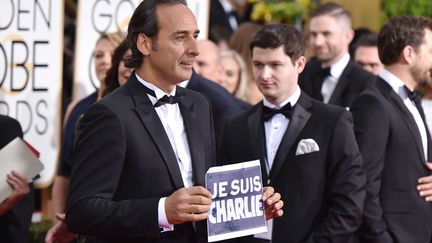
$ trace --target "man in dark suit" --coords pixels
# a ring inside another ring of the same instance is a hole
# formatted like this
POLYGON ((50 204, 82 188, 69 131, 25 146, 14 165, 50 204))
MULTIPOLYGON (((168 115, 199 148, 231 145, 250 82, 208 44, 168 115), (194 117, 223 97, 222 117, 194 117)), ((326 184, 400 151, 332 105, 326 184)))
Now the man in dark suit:
MULTIPOLYGON (((275 188, 284 198, 284 216, 274 220, 270 235, 256 235, 255 238, 261 238, 274 243, 299 242, 350 242, 361 223, 362 209, 365 196, 365 176, 362 169, 362 160, 353 133, 350 113, 339 107, 327 105, 310 98, 297 86, 298 76, 302 71, 306 61, 304 55, 306 44, 302 34, 291 26, 279 24, 266 26, 258 32, 251 44, 254 77, 260 90, 264 96, 264 100, 247 111, 227 122, 224 130, 222 144, 223 164, 260 159, 264 181, 275 188)), ((244 241, 250 242, 251 238, 244 241)))
MULTIPOLYGON (((126 62, 126 67, 135 68, 127 83, 89 108, 80 124, 66 213, 66 222, 72 231, 84 236, 86 240, 100 242, 207 242, 205 221, 211 202, 211 193, 203 187, 205 171, 215 162, 215 149, 211 110, 208 100, 198 93, 175 85, 191 77, 194 58, 198 55, 196 40, 199 32, 194 15, 188 8, 184 0, 145 0, 137 8, 130 19, 127 40, 133 54, 126 62)), ((270 188, 263 196, 270 211, 267 216, 276 216, 281 213, 280 196, 270 188)))
POLYGON ((299 84, 303 91, 313 98, 331 104, 338 105, 344 107, 350 107, 353 100, 375 77, 363 69, 350 58, 349 52, 349 44, 353 38, 353 31, 351 25, 351 17, 349 12, 340 5, 333 3, 326 3, 315 9, 311 16, 309 27, 310 36, 309 42, 315 56, 313 59, 308 62, 305 69, 300 76, 299 84))
POLYGON ((356 137, 364 160, 364 166, 368 179, 363 224, 358 234, 361 242, 376 242, 419 243, 432 242, 432 176, 430 176, 432 167, 431 159, 432 151, 429 133, 424 121, 424 115, 420 102, 420 97, 413 91, 419 82, 431 82, 432 62, 432 19, 424 17, 402 16, 392 18, 381 30, 378 37, 378 49, 380 58, 385 67, 378 77, 374 86, 368 88, 353 102, 352 109, 356 137))
POLYGON ((251 105, 236 98, 232 95, 225 89, 212 81, 205 78, 193 72, 191 77, 186 86, 186 88, 196 91, 206 96, 209 100, 211 106, 213 118, 216 140, 218 140, 220 136, 225 122, 228 118, 238 114, 244 110, 250 108, 251 105))
POLYGON ((224 42, 227 43, 231 35, 238 27, 242 20, 236 11, 235 7, 231 2, 231 0, 211 0, 210 3, 209 29, 209 38, 216 43, 224 42))
MULTIPOLYGON (((25 243, 29 241, 29 229, 31 222, 33 208, 34 192, 32 184, 29 185, 27 179, 15 172, 11 172, 8 176, 7 182, 13 187, 13 194, 2 202, 0 202, 0 242, 17 243, 25 243)), ((0 149, 1 149, 14 139, 17 137, 23 137, 23 133, 20 124, 16 120, 9 117, 0 115, 0 149)))

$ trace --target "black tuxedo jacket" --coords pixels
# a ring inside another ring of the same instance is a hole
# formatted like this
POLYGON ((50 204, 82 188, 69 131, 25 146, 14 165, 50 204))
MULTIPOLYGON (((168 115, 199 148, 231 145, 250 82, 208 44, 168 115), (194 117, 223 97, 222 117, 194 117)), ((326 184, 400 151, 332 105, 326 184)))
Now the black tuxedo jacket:
POLYGON ((223 135, 223 163, 233 163, 251 160, 260 159, 263 176, 263 180, 273 186, 277 192, 281 193, 284 204, 284 215, 274 221, 272 243, 321 242, 350 242, 361 223, 363 205, 365 196, 365 177, 362 167, 362 159, 355 140, 352 128, 352 121, 350 113, 339 107, 324 104, 314 100, 302 92, 298 102, 295 106, 293 115, 277 151, 270 174, 266 172, 264 163, 266 154, 265 147, 264 123, 262 119, 262 102, 239 116, 227 122, 223 135), (319 145, 319 151, 296 156, 298 145, 302 139, 312 139, 319 145))
MULTIPOLYGON (((350 60, 341 75, 333 93, 328 103, 344 107, 350 107, 352 102, 369 84, 373 83, 375 76, 372 74, 362 69, 362 67, 357 64, 352 60, 350 60)), ((299 80, 299 84, 303 91, 311 97, 320 101, 324 101, 321 93, 322 81, 317 76, 317 74, 321 68, 321 64, 317 59, 313 59, 307 62, 305 69, 300 75, 299 80)))
MULTIPOLYGON (((425 158, 420 135, 413 117, 400 98, 384 80, 378 78, 374 87, 370 87, 355 100, 351 109, 354 119, 355 134, 364 160, 364 167, 368 178, 367 193, 363 223, 359 236, 365 242, 377 242, 381 243, 394 242, 403 243, 407 242, 414 243, 432 242, 432 204, 427 202, 421 197, 416 189, 418 178, 431 174, 424 165, 425 158)), ((431 151, 429 147, 429 162, 431 158, 431 151)))
MULTIPOLYGON (((184 187, 176 158, 162 124, 143 86, 132 73, 127 83, 89 108, 79 125, 80 134, 75 149, 75 157, 67 206, 66 222, 72 231, 87 236, 97 242, 206 242, 205 222, 175 225, 175 231, 162 233, 158 225, 158 203, 160 198, 169 196, 178 189, 184 187)), ((204 177, 206 170, 215 162, 215 149, 212 116, 208 100, 200 94, 177 86, 177 93, 185 95, 179 106, 184 120, 192 161, 194 185, 204 185, 204 177)))
MULTIPOLYGON (((34 194, 33 185, 30 183, 30 193, 19 202, 7 213, 0 217, 0 243, 25 243, 29 241, 29 229, 31 222, 33 208, 34 194)), ((20 124, 15 120, 9 117, 0 115, 0 150, 2 148, 18 136, 22 138, 23 134, 20 124)))
POLYGON ((236 98, 232 95, 225 89, 212 81, 205 78, 193 72, 192 76, 188 83, 187 88, 198 92, 202 94, 208 98, 210 102, 214 121, 214 125, 216 137, 217 140, 221 134, 225 121, 230 117, 237 115, 242 111, 252 106, 236 98))
MULTIPOLYGON (((229 20, 229 14, 225 12, 225 11, 222 5, 219 0, 211 0, 210 3, 209 29, 210 33, 209 34, 210 39, 216 42, 218 41, 218 40, 213 32, 220 32, 228 38, 232 34, 234 30, 231 26, 229 20)), ((241 20, 239 19, 237 15, 234 15, 236 19, 238 25, 239 25, 241 20)))

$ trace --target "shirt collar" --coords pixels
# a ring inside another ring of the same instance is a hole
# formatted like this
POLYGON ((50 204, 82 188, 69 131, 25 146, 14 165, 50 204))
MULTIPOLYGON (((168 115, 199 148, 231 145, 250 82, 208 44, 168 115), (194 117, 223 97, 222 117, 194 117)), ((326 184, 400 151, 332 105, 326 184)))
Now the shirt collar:
POLYGON ((175 95, 176 93, 176 85, 174 88, 171 92, 170 94, 166 93, 153 84, 146 81, 139 77, 137 73, 135 73, 137 80, 142 84, 155 92, 156 97, 151 96, 153 95, 148 95, 153 105, 161 98, 166 95, 168 96, 175 95))
POLYGON ((278 105, 275 105, 271 103, 264 97, 263 100, 263 105, 273 109, 279 109, 286 105, 289 101, 290 102, 292 107, 296 104, 299 99, 301 94, 301 90, 297 84, 296 90, 293 95, 292 95, 289 97, 284 101, 278 105))
POLYGON ((385 69, 384 69, 377 75, 380 77, 389 84, 394 91, 395 92, 400 96, 403 101, 407 96, 406 90, 404 88, 404 82, 392 73, 389 71, 385 69))
POLYGON ((189 85, 190 80, 187 80, 183 81, 178 84, 180 87, 187 88, 188 83, 189 85))
POLYGON ((340 60, 333 64, 330 68, 330 73, 332 77, 338 80, 342 74, 342 73, 348 64, 350 60, 350 56, 349 53, 346 53, 340 60))

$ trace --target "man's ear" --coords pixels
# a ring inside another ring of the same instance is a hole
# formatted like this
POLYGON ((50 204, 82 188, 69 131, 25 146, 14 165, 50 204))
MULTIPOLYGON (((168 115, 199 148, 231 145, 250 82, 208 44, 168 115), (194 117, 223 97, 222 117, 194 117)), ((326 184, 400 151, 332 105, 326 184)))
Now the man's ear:
POLYGON ((300 56, 295 62, 295 66, 297 70, 298 75, 299 74, 304 70, 306 63, 306 58, 304 56, 300 56))
POLYGON ((408 45, 402 49, 402 50, 400 58, 405 62, 409 64, 410 64, 415 60, 416 52, 414 48, 412 46, 408 45))
POLYGON ((147 36, 143 33, 139 33, 137 39, 137 44, 136 42, 137 48, 144 56, 148 56, 150 53, 152 45, 152 39, 147 36))

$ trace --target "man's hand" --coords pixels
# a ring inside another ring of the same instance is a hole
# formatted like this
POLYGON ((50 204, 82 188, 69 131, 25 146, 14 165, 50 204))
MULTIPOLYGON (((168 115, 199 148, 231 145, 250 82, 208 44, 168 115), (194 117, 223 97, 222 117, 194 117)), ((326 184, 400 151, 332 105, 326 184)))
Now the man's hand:
MULTIPOLYGON (((431 202, 432 202, 432 175, 424 177, 423 177, 418 180, 419 186, 418 184, 417 189, 419 192, 420 196, 424 197, 426 201, 431 202)), ((425 164, 428 169, 432 171, 432 162, 426 162, 425 164)))
POLYGON ((76 235, 69 231, 65 222, 65 214, 56 214, 57 222, 48 232, 45 238, 45 243, 69 243, 73 240, 76 239, 76 235))
POLYGON ((13 171, 9 174, 7 174, 7 183, 11 186, 13 190, 11 195, 2 202, 1 201, 0 208, 0 216, 4 214, 9 211, 12 207, 26 196, 30 191, 30 187, 29 187, 27 178, 26 178, 15 171, 13 171))
POLYGON ((206 219, 208 215, 208 211, 210 210, 211 198, 212 196, 210 192, 201 186, 194 186, 196 187, 182 188, 176 191, 168 197, 166 198, 165 205, 165 210, 167 219, 170 224, 180 224, 186 222, 192 222, 201 221, 206 219))
POLYGON ((283 201, 281 200, 281 196, 279 193, 275 192, 273 187, 267 186, 269 187, 264 187, 264 188, 262 199, 263 203, 264 201, 266 220, 268 220, 274 218, 280 217, 284 214, 282 209, 283 205, 283 201))
POLYGON ((15 171, 12 171, 11 173, 7 175, 7 183, 13 188, 13 192, 9 199, 14 204, 16 203, 26 196, 30 191, 27 178, 26 178, 15 171))

